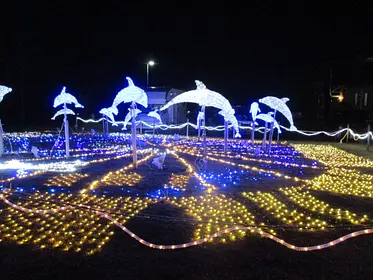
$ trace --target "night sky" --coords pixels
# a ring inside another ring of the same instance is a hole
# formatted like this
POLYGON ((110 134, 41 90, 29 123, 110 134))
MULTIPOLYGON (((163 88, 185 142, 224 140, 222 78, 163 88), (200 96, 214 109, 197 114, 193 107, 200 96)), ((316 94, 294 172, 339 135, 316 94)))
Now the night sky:
POLYGON ((291 99, 289 105, 299 111, 307 104, 306 99, 312 91, 312 81, 323 81, 328 85, 329 65, 334 60, 335 80, 350 83, 359 82, 368 83, 373 81, 373 73, 368 66, 361 72, 355 71, 358 63, 365 58, 373 55, 372 7, 361 4, 369 1, 334 1, 335 4, 303 5, 301 1, 294 1, 287 5, 282 1, 272 1, 277 4, 263 1, 241 4, 213 2, 203 5, 174 1, 173 6, 163 5, 156 1, 152 4, 135 1, 131 4, 123 1, 115 5, 99 4, 62 1, 57 5, 55 1, 32 3, 10 1, 1 5, 0 20, 0 84, 12 87, 14 91, 6 96, 0 106, 0 115, 7 131, 26 128, 57 127, 56 123, 50 120, 54 112, 52 101, 64 85, 86 107, 80 111, 80 115, 87 117, 110 105, 117 92, 126 85, 125 77, 130 75, 138 86, 144 86, 146 82, 146 61, 153 58, 158 64, 151 69, 151 85, 171 87, 187 90, 195 88, 194 79, 202 80, 210 89, 218 91, 231 100, 232 105, 241 104, 246 106, 257 98, 269 94, 280 97, 287 96, 291 99))

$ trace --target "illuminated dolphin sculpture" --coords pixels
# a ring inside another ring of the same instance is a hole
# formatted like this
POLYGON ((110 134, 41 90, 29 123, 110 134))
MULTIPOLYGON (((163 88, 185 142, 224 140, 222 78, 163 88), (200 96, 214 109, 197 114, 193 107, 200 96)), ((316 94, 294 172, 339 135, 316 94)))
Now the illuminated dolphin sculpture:
POLYGON ((76 108, 84 108, 84 106, 80 104, 74 96, 68 93, 66 93, 66 87, 63 87, 63 88, 60 94, 55 98, 53 106, 55 108, 62 104, 66 103, 67 104, 74 104, 76 108))
POLYGON ((225 117, 226 120, 231 121, 234 127, 236 132, 235 137, 240 137, 237 120, 234 115, 235 112, 227 99, 220 94, 214 91, 207 89, 205 85, 200 81, 196 80, 195 82, 197 87, 196 90, 187 91, 179 95, 174 98, 160 109, 160 111, 166 110, 168 108, 173 105, 186 102, 195 103, 199 104, 200 106, 213 107, 217 108, 221 110, 219 114, 225 117))
POLYGON ((113 102, 112 107, 118 107, 119 104, 123 102, 123 103, 127 103, 134 102, 143 106, 146 108, 148 107, 148 99, 147 95, 144 90, 134 85, 133 81, 130 77, 126 77, 126 78, 128 82, 128 86, 120 91, 116 96, 113 102))
POLYGON ((261 111, 259 107, 259 104, 257 102, 253 102, 250 107, 250 112, 252 116, 252 119, 254 122, 259 111, 260 113, 261 111))
POLYGON ((112 106, 113 107, 105 108, 101 109, 99 112, 99 113, 108 117, 112 122, 113 123, 115 123, 115 120, 114 115, 117 115, 118 113, 118 109, 116 107, 112 106))
POLYGON ((55 113, 55 115, 50 119, 55 120, 56 117, 60 115, 68 114, 75 115, 75 114, 72 110, 67 108, 64 108, 55 113))
POLYGON ((162 124, 162 120, 161 117, 157 112, 157 110, 153 111, 152 111, 147 114, 147 116, 152 117, 158 120, 160 124, 162 124))
MULTIPOLYGON (((123 127, 122 130, 126 130, 126 126, 127 126, 129 121, 131 120, 132 116, 132 111, 129 107, 128 109, 129 111, 125 117, 125 119, 123 123, 123 127)), ((137 109, 135 109, 135 118, 139 113, 143 112, 141 110, 137 109)))
POLYGON ((268 96, 261 99, 259 99, 259 102, 264 104, 266 105, 285 116, 285 118, 289 121, 290 125, 290 131, 296 131, 297 129, 294 125, 294 124, 291 112, 287 105, 285 103, 290 100, 287 98, 279 98, 271 96, 268 96))
POLYGON ((2 85, 0 85, 0 103, 3 100, 4 96, 12 91, 12 88, 7 87, 2 85))
POLYGON ((277 121, 272 117, 273 113, 274 112, 270 112, 266 114, 260 114, 256 116, 256 119, 259 119, 265 121, 267 123, 273 123, 274 128, 277 128, 280 134, 281 132, 281 130, 279 125, 277 121))

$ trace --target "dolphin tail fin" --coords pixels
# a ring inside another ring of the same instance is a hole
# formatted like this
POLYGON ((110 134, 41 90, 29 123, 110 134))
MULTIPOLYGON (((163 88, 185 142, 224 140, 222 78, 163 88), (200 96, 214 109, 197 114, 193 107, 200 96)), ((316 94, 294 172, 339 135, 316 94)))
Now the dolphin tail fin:
POLYGON ((128 86, 134 86, 134 84, 131 78, 130 77, 126 77, 126 78, 128 82, 128 86))
POLYGON ((285 104, 288 100, 289 102, 289 98, 281 98, 281 99, 285 104))
POLYGON ((235 136, 233 137, 237 138, 241 138, 241 136, 239 132, 236 132, 235 136))
POLYGON ((290 131, 297 131, 298 129, 292 124, 290 127, 290 131))

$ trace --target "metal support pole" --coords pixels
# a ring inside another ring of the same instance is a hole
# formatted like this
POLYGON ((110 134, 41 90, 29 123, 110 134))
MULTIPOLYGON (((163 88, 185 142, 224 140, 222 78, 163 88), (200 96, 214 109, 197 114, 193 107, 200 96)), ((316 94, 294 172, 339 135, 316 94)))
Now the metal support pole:
POLYGON ((108 137, 109 134, 109 125, 108 116, 105 115, 105 126, 106 132, 105 132, 108 137))
POLYGON ((206 125, 205 110, 205 106, 202 106, 203 116, 203 121, 202 119, 203 127, 203 156, 204 166, 206 170, 207 164, 207 154, 206 137, 206 125))
POLYGON ((3 133, 3 129, 2 124, 0 119, 0 158, 3 155, 4 151, 4 144, 3 133))
POLYGON ((227 151, 227 140, 229 131, 228 130, 228 123, 225 119, 224 126, 225 126, 224 133, 224 152, 226 155, 227 151))
POLYGON ((147 68, 147 78, 146 89, 150 88, 149 87, 149 63, 146 64, 147 68))
POLYGON ((137 168, 137 155, 136 138, 136 127, 135 112, 136 106, 135 102, 132 102, 132 127, 131 125, 132 133, 132 144, 133 162, 133 167, 136 168, 137 168))
POLYGON ((102 124, 103 134, 106 134, 105 123, 105 115, 101 115, 103 116, 102 124))
POLYGON ((347 124, 347 130, 348 128, 346 138, 346 143, 348 143, 350 134, 349 132, 349 128, 350 128, 349 124, 347 124))
MULTIPOLYGON (((271 149, 272 142, 273 136, 274 124, 273 121, 270 125, 270 129, 269 140, 269 152, 271 149)), ((276 109, 274 112, 273 118, 275 119, 276 115, 276 109)))
POLYGON ((252 145, 254 145, 255 141, 255 119, 254 121, 253 119, 252 124, 251 139, 252 145))
POLYGON ((64 107, 65 111, 64 116, 64 120, 65 128, 64 126, 65 132, 65 146, 66 158, 68 158, 70 157, 69 146, 69 125, 67 116, 66 111, 66 103, 64 103, 64 107))
POLYGON ((189 118, 187 118, 186 132, 186 137, 189 138, 189 118))
POLYGON ((200 142, 201 128, 201 124, 202 120, 198 120, 198 126, 197 130, 198 136, 198 142, 200 142))
POLYGON ((367 149, 369 152, 371 134, 370 136, 371 128, 370 123, 369 122, 368 127, 367 131, 368 129, 367 133, 368 131, 367 144, 367 149))
POLYGON ((262 145, 263 150, 267 149, 266 148, 266 140, 267 132, 268 124, 269 123, 265 122, 264 133, 262 145))
MULTIPOLYGON (((155 137, 155 120, 153 120, 153 141, 155 137)), ((154 119, 154 118, 153 117, 153 119, 154 119)))

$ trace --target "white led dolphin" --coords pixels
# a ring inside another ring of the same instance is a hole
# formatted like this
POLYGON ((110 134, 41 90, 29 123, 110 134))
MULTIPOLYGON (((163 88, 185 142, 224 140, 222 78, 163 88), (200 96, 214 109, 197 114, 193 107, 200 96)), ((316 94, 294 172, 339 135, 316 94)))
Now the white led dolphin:
POLYGON ((157 112, 157 110, 153 111, 152 111, 147 114, 149 117, 152 117, 158 120, 160 124, 162 124, 162 120, 161 117, 157 112))
POLYGON ((84 106, 80 104, 74 96, 68 93, 66 93, 66 87, 63 87, 63 88, 60 94, 55 98, 53 106, 55 108, 62 104, 66 103, 67 104, 74 104, 76 108, 84 108, 84 106))
POLYGON ((281 113, 289 121, 290 125, 290 131, 296 131, 297 129, 294 125, 294 124, 291 112, 287 105, 285 103, 290 100, 287 98, 279 98, 271 96, 268 96, 261 99, 259 99, 259 102, 264 104, 281 113))
MULTIPOLYGON (((131 120, 132 116, 132 111, 129 107, 128 109, 129 111, 125 117, 125 119, 123 123, 123 127, 122 130, 126 130, 126 127, 129 121, 131 120)), ((140 113, 142 112, 141 110, 137 109, 135 109, 135 114, 134 118, 135 117, 140 113)))
POLYGON ((252 116, 252 119, 254 122, 259 111, 260 113, 261 111, 259 107, 259 104, 257 102, 253 102, 250 107, 250 112, 252 116))
POLYGON ((136 103, 141 105, 145 107, 146 109, 148 106, 148 99, 147 95, 144 90, 134 85, 134 84, 131 78, 127 77, 126 78, 128 82, 128 86, 120 91, 116 96, 113 102, 112 108, 113 107, 118 107, 119 104, 123 102, 124 103, 136 102, 136 103))
POLYGON ((55 113, 55 115, 50 119, 55 120, 56 117, 60 115, 64 115, 65 113, 68 114, 75 115, 75 114, 72 110, 67 108, 64 108, 55 113))
POLYGON ((1 102, 6 94, 11 92, 12 90, 13 89, 2 85, 0 85, 0 102, 1 102))
POLYGON ((256 119, 259 119, 265 121, 267 123, 271 123, 273 122, 274 129, 275 128, 277 128, 279 133, 281 133, 281 130, 279 125, 277 121, 272 117, 273 113, 274 112, 270 112, 266 114, 260 114, 256 116, 256 119))
POLYGON ((200 81, 196 80, 195 82, 197 87, 196 90, 187 91, 177 96, 160 109, 161 112, 166 109, 175 104, 188 102, 192 103, 196 103, 202 106, 214 107, 222 110, 218 113, 226 118, 224 119, 231 121, 235 129, 236 133, 235 137, 240 137, 237 120, 234 115, 235 112, 227 99, 220 94, 211 90, 207 89, 205 85, 200 81))
POLYGON ((113 123, 115 123, 114 113, 116 116, 118 113, 118 109, 116 107, 112 106, 113 107, 105 108, 101 109, 99 112, 99 113, 104 115, 108 117, 112 122, 113 123))

